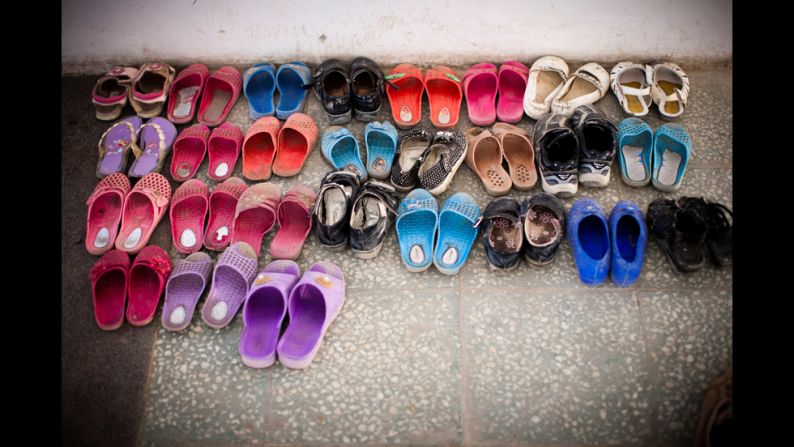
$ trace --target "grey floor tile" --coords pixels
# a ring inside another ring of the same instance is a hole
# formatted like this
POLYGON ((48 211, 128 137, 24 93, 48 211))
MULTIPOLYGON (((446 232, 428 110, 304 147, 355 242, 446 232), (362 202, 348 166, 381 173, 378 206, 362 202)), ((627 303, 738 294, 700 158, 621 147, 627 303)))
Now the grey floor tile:
POLYGON ((602 444, 637 444, 650 433, 649 389, 638 308, 630 293, 604 290, 582 292, 517 290, 486 294, 474 289, 462 289, 463 336, 464 440, 473 444, 537 443, 602 444))
POLYGON ((640 303, 644 324, 654 386, 652 404, 656 432, 665 446, 691 446, 700 414, 702 401, 706 388, 713 378, 732 364, 732 293, 729 288, 685 291, 635 291, 640 303))
POLYGON ((460 383, 458 327, 458 291, 442 289, 429 289, 420 291, 392 290, 351 290, 342 313, 328 333, 321 349, 310 368, 302 371, 291 371, 279 366, 274 369, 268 418, 268 441, 295 443, 321 442, 377 444, 381 443, 446 444, 460 441, 460 383))
MULTIPOLYGON (((269 379, 267 372, 247 368, 242 364, 238 351, 239 335, 242 323, 240 315, 227 327, 221 330, 211 329, 200 320, 199 307, 189 328, 181 333, 170 333, 160 328, 156 345, 156 352, 146 405, 143 438, 152 437, 230 442, 243 441, 257 442, 264 440, 264 421, 268 399, 269 379)), ((159 316, 152 324, 160 325, 159 316)))

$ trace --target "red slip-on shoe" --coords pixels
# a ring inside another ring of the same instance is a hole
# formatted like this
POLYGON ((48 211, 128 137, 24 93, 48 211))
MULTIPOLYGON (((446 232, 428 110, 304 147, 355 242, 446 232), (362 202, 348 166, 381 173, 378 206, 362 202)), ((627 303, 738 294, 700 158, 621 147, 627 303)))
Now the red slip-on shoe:
POLYGON ((94 309, 95 321, 102 330, 115 330, 123 324, 130 265, 129 255, 121 250, 111 250, 99 259, 92 267, 89 273, 94 309))
POLYGON ((135 326, 145 326, 152 321, 169 275, 172 267, 168 254, 160 247, 151 245, 144 248, 135 259, 129 271, 128 302, 126 313, 127 322, 135 326))

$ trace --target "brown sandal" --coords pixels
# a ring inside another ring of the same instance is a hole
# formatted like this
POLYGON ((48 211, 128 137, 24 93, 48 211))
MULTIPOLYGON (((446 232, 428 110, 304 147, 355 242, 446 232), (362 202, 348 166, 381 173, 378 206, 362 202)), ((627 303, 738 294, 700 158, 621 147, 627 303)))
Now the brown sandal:
POLYGON ((529 190, 536 184, 538 176, 534 161, 534 151, 528 134, 525 130, 506 123, 496 123, 492 129, 495 137, 499 140, 505 160, 507 161, 508 168, 513 185, 517 190, 529 190))
POLYGON ((470 169, 479 176, 487 193, 493 196, 499 196, 507 194, 510 190, 513 183, 509 175, 502 166, 503 151, 500 142, 488 129, 474 127, 467 131, 468 148, 465 160, 470 169))

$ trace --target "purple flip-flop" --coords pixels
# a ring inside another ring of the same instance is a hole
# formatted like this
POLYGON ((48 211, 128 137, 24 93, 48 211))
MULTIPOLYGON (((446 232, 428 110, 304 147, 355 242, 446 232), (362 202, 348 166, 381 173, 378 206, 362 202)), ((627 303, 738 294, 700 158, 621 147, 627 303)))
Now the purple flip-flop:
POLYGON ((343 305, 345 297, 345 282, 341 269, 334 264, 327 262, 316 262, 303 275, 301 279, 293 288, 290 294, 288 307, 290 322, 286 330, 277 344, 277 353, 279 361, 286 367, 294 369, 300 369, 308 367, 315 355, 329 326, 337 316, 343 305))
POLYGON ((137 147, 133 147, 136 157, 129 171, 129 177, 141 177, 151 172, 159 172, 162 168, 163 163, 175 140, 177 135, 177 131, 174 125, 166 119, 161 117, 156 117, 149 120, 141 126, 138 132, 140 136, 140 141, 137 147))
POLYGON ((99 159, 96 172, 97 177, 101 178, 117 172, 123 172, 125 168, 128 154, 131 148, 134 147, 138 132, 142 124, 141 118, 137 116, 129 116, 114 123, 102 136, 98 144, 99 154, 99 159))
POLYGON ((166 284, 165 293, 165 300, 162 315, 162 326, 169 331, 181 331, 189 326, 196 306, 205 288, 212 269, 213 262, 210 256, 202 251, 190 255, 176 263, 166 284))
POLYGON ((213 283, 202 310, 202 318, 207 325, 216 329, 220 329, 226 326, 234 317, 245 299, 250 285, 256 273, 258 263, 256 254, 249 244, 242 242, 238 242, 231 245, 219 256, 213 272, 213 283))
POLYGON ((240 338, 239 350, 244 364, 253 368, 263 368, 271 366, 276 358, 276 347, 283 321, 286 314, 289 294, 293 286, 298 280, 300 276, 300 268, 295 262, 287 260, 278 260, 270 263, 256 276, 243 306, 243 327, 240 338))

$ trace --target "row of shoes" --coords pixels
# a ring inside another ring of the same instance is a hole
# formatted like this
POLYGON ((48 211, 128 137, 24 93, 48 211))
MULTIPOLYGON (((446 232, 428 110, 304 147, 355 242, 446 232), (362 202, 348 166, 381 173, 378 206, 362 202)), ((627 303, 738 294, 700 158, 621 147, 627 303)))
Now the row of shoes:
POLYGON ((683 273, 695 272, 705 266, 708 256, 717 267, 732 265, 733 221, 732 211, 722 204, 699 197, 682 197, 677 200, 660 198, 655 200, 649 204, 647 214, 647 223, 653 238, 666 255, 669 262, 676 271, 683 273))
POLYGON ((242 306, 243 320, 239 349, 244 364, 256 368, 271 366, 277 358, 286 367, 296 369, 307 368, 316 355, 326 331, 338 315, 344 303, 346 288, 343 273, 339 267, 329 262, 317 262, 301 275, 300 268, 294 261, 282 260, 273 261, 257 274, 257 258, 252 247, 245 242, 235 242, 219 255, 216 263, 206 252, 194 253, 172 264, 166 252, 158 246, 146 246, 130 264, 129 254, 120 250, 111 250, 99 259, 89 271, 95 320, 100 329, 110 331, 121 327, 125 319, 134 326, 145 326, 152 321, 165 291, 161 325, 168 331, 182 331, 190 325, 195 310, 212 274, 211 287, 201 311, 202 320, 213 329, 222 329, 232 321, 242 306), (286 317, 289 323, 282 334, 281 329, 286 317), (323 309, 320 316, 317 309, 323 309))

